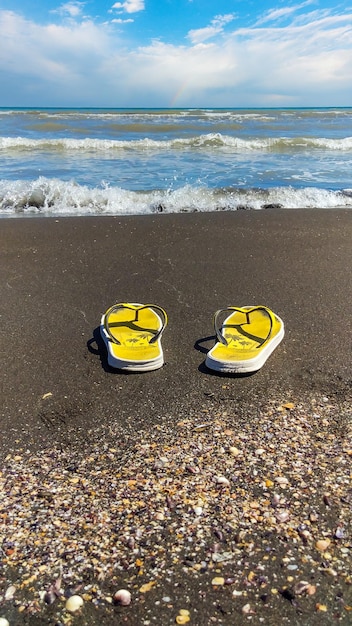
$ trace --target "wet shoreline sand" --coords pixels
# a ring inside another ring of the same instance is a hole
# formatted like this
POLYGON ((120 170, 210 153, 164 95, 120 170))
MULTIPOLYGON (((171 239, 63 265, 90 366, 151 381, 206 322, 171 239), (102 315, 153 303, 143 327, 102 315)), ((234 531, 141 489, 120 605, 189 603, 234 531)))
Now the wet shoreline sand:
POLYGON ((188 610, 191 624, 277 623, 278 615, 289 624, 348 623, 351 613, 350 519, 351 321, 350 314, 352 213, 345 211, 265 211, 121 218, 13 219, 0 221, 2 325, 2 486, 5 493, 2 538, 3 559, 6 564, 0 590, 0 613, 12 624, 98 623, 173 624, 182 609, 188 610), (266 304, 285 320, 286 337, 259 373, 244 377, 215 376, 204 369, 205 352, 212 344, 212 315, 216 308, 228 305, 266 304), (114 302, 125 300, 157 303, 168 311, 170 322, 163 338, 166 365, 160 370, 139 376, 111 372, 97 330, 102 312, 114 302), (82 611, 71 616, 65 610, 65 597, 74 590, 86 599, 82 611), (121 608, 110 600, 120 586, 132 591, 132 604, 121 608), (62 573, 60 590, 48 606, 43 595, 62 573), (12 599, 4 598, 11 582, 16 588, 12 599))

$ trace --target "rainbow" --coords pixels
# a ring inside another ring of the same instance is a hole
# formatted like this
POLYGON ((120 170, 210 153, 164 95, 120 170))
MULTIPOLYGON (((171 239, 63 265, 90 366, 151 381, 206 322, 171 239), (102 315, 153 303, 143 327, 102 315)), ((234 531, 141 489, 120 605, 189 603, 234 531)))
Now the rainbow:
POLYGON ((184 81, 173 96, 170 101, 169 106, 171 108, 175 107, 177 102, 182 96, 187 89, 189 83, 189 79, 185 80, 187 81, 184 81))

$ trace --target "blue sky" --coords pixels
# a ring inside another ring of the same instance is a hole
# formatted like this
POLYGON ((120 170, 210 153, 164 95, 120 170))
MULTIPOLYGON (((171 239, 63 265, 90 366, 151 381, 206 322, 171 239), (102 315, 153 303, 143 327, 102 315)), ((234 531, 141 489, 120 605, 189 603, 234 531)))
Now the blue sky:
POLYGON ((0 0, 0 26, 1 36, 0 59, 0 106, 195 107, 352 106, 352 4, 330 0, 308 0, 300 2, 233 0, 114 0, 71 0, 62 3, 51 0, 0 0))

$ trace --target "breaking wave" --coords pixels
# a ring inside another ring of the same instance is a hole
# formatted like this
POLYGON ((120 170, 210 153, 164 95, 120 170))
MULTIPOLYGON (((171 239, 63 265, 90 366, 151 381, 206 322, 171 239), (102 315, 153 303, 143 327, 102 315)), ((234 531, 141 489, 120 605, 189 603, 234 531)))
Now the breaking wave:
POLYGON ((272 137, 249 139, 244 139, 218 133, 209 133, 193 137, 158 140, 144 138, 133 140, 98 139, 94 138, 76 139, 72 138, 34 139, 23 137, 0 137, 0 151, 30 150, 71 151, 91 152, 96 151, 118 151, 131 150, 146 151, 188 149, 222 149, 241 153, 247 151, 296 152, 308 150, 326 150, 347 152, 352 150, 352 137, 338 138, 331 139, 327 138, 301 137, 272 137))
POLYGON ((117 187, 111 187, 103 184, 99 187, 91 187, 61 180, 41 177, 34 181, 15 180, 15 181, 0 180, 0 216, 7 217, 43 215, 48 216, 122 215, 135 215, 159 213, 175 213, 225 211, 278 208, 292 209, 297 208, 352 208, 352 189, 334 191, 312 187, 297 189, 290 187, 275 187, 267 189, 219 188, 215 189, 188 185, 172 190, 131 191, 117 187))

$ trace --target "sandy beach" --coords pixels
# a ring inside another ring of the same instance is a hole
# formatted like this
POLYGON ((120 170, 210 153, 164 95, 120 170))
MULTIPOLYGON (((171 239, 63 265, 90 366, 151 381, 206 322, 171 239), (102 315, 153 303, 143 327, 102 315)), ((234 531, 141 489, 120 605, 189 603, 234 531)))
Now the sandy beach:
POLYGON ((347 210, 270 210, 124 217, 2 219, 0 223, 1 289, 1 476, 5 499, 1 510, 3 565, 0 582, 0 614, 13 624, 172 624, 278 624, 320 624, 351 623, 352 600, 350 459, 351 455, 351 263, 352 213, 347 210), (212 315, 218 307, 266 304, 285 321, 285 338, 261 370, 251 376, 218 376, 204 368, 205 353, 213 344, 212 315), (99 331, 100 316, 114 301, 152 302, 166 309, 170 321, 163 337, 165 367, 154 372, 130 375, 109 369, 99 331), (87 526, 80 524, 77 510, 73 528, 60 515, 75 493, 87 526), (78 614, 65 611, 65 601, 73 590, 85 600, 78 614), (132 603, 122 608, 113 598, 114 591, 122 587, 131 590, 132 603), (32 499, 40 504, 30 512, 38 528, 32 531, 25 513, 32 499), (45 532, 42 526, 56 516, 58 525, 45 532), (49 601, 43 597, 55 580, 59 580, 49 601), (100 539, 94 550, 86 552, 88 542, 94 545, 94 531, 100 539), (78 564, 89 561, 89 572, 78 564), (37 536, 39 548, 30 549, 37 536))

